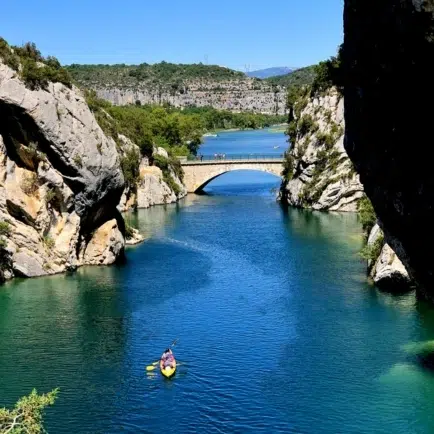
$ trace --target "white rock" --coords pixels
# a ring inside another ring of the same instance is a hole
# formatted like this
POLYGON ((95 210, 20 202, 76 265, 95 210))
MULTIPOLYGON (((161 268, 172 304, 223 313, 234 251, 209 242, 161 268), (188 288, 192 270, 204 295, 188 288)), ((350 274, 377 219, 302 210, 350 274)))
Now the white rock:
POLYGON ((377 260, 371 272, 371 276, 378 287, 389 292, 403 292, 411 290, 411 282, 408 274, 403 264, 389 245, 385 244, 378 259, 377 260))
POLYGON ((302 112, 300 116, 311 115, 319 129, 314 133, 309 133, 303 137, 299 137, 291 154, 296 157, 295 162, 296 169, 294 178, 285 184, 286 199, 290 205, 301 207, 307 207, 317 210, 323 210, 353 212, 357 212, 357 202, 363 195, 363 188, 358 176, 353 170, 344 148, 344 135, 335 138, 335 142, 329 150, 325 151, 325 146, 318 143, 318 134, 331 134, 331 125, 335 124, 340 128, 344 129, 344 106, 343 99, 338 93, 336 89, 330 89, 325 95, 311 99, 302 112), (338 155, 339 160, 335 162, 333 166, 324 165, 322 171, 318 173, 317 167, 323 158, 324 151, 327 152, 327 160, 333 155, 338 155))
POLYGON ((15 275, 31 277, 61 272, 88 263, 111 263, 122 253, 124 241, 118 226, 111 226, 110 236, 101 236, 107 227, 106 216, 113 216, 125 183, 119 164, 119 156, 114 141, 104 135, 79 90, 75 88, 71 90, 59 83, 49 83, 47 90, 40 89, 33 91, 27 88, 14 71, 0 61, 0 105, 3 116, 0 125, 0 220, 9 223, 10 233, 6 239, 8 248, 12 256, 12 268, 5 273, 6 278, 15 275), (5 143, 1 134, 13 135, 25 127, 25 138, 16 135, 5 143), (32 144, 36 144, 37 158, 29 154, 32 144), (92 234, 90 246, 84 241, 92 234), (79 233, 84 237, 80 242, 79 233))

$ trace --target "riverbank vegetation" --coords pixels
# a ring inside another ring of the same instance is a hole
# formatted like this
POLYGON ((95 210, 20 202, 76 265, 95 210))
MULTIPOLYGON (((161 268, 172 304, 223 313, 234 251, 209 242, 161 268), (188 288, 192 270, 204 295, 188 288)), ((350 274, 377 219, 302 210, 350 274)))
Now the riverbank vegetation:
POLYGON ((115 106, 108 102, 97 97, 95 91, 86 91, 86 97, 89 107, 94 113, 100 125, 106 133, 114 138, 119 134, 125 135, 140 147, 143 156, 151 157, 153 145, 163 147, 174 156, 196 155, 202 142, 202 136, 207 131, 222 129, 257 129, 284 122, 286 117, 282 116, 248 113, 236 113, 219 110, 209 107, 198 108, 194 107, 179 109, 169 105, 139 105, 115 106))
POLYGON ((60 62, 55 57, 51 56, 44 58, 34 43, 28 42, 20 46, 10 46, 5 39, 0 37, 0 57, 4 63, 17 72, 29 88, 33 90, 41 88, 46 89, 49 82, 59 82, 71 88, 72 84, 71 78, 67 70, 61 66, 60 62))
POLYGON ((378 237, 370 245, 368 242, 369 235, 377 221, 377 217, 372 203, 368 197, 365 195, 359 200, 357 209, 364 234, 364 245, 360 252, 360 256, 364 259, 367 260, 369 265, 372 266, 378 258, 384 245, 384 235, 381 229, 378 237))
POLYGON ((247 129, 256 129, 268 127, 286 122, 288 116, 282 115, 274 115, 249 112, 233 112, 226 110, 218 110, 211 107, 191 107, 182 109, 182 113, 190 115, 195 115, 199 116, 204 130, 209 131, 236 129, 242 130, 247 129))
POLYGON ((17 402, 12 410, 9 410, 5 408, 0 408, 0 433, 21 434, 38 434, 46 432, 43 426, 43 416, 46 407, 53 405, 57 397, 58 389, 56 389, 46 394, 38 395, 36 390, 33 390, 29 395, 22 398, 17 402))

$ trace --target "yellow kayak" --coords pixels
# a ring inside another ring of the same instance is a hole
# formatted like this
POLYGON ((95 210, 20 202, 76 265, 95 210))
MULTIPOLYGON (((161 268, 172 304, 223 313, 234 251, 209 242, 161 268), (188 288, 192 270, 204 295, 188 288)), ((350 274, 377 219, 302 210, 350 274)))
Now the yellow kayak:
POLYGON ((161 373, 164 377, 169 378, 173 376, 175 374, 176 370, 176 360, 174 360, 173 364, 170 366, 166 366, 164 369, 163 360, 160 360, 160 369, 161 373))

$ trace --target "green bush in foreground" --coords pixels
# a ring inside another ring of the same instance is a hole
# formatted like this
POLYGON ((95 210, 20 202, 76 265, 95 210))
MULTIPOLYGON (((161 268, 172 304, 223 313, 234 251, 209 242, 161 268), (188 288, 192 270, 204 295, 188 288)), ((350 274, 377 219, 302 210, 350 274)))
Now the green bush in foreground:
POLYGON ((11 410, 4 408, 0 408, 0 433, 19 434, 40 434, 45 432, 43 425, 43 416, 45 408, 54 404, 58 393, 58 388, 46 394, 38 395, 36 390, 33 390, 30 395, 22 398, 16 403, 14 408, 11 410))
POLYGON ((30 89, 35 90, 41 88, 46 89, 49 82, 59 82, 70 88, 72 87, 72 83, 71 78, 67 70, 62 67, 60 63, 55 57, 51 56, 44 58, 34 43, 28 42, 20 46, 9 46, 5 39, 0 37, 0 57, 4 63, 19 73, 22 79, 30 89))

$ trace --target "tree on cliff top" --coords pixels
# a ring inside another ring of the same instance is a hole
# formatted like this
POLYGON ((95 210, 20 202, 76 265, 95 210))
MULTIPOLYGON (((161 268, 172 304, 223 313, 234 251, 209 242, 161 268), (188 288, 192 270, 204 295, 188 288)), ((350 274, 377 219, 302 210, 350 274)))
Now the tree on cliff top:
POLYGON ((334 86, 341 92, 343 91, 343 70, 342 66, 343 52, 343 44, 341 44, 338 49, 337 55, 325 61, 319 63, 315 68, 315 77, 313 81, 311 94, 314 95, 325 91, 334 86))
POLYGON ((38 395, 36 390, 33 390, 29 395, 22 398, 17 402, 12 410, 8 410, 5 408, 0 408, 0 432, 6 434, 40 434, 46 432, 43 426, 43 414, 46 407, 53 405, 57 397, 58 389, 56 389, 46 394, 38 395))

